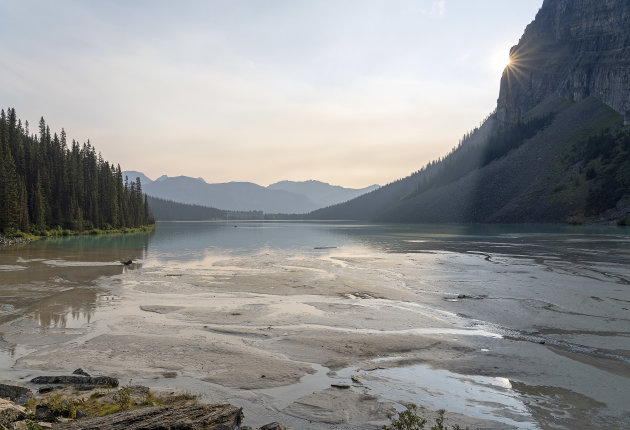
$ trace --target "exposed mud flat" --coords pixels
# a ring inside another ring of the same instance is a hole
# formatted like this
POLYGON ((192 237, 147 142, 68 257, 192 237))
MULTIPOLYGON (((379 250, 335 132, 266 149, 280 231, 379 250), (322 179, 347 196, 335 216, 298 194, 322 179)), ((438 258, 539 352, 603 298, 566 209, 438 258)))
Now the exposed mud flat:
POLYGON ((242 224, 239 229, 171 223, 159 226, 154 236, 137 236, 137 242, 104 246, 59 242, 0 249, 0 364, 1 378, 15 380, 53 371, 65 373, 79 367, 148 385, 177 388, 201 394, 209 400, 225 400, 245 408, 246 424, 257 426, 276 419, 296 428, 374 428, 387 421, 387 414, 413 401, 428 415, 440 408, 447 409, 449 422, 476 428, 627 428, 630 424, 630 360, 630 239, 625 235, 465 234, 460 231, 391 230, 376 226, 297 224, 242 224), (132 268, 113 263, 133 258, 132 268))

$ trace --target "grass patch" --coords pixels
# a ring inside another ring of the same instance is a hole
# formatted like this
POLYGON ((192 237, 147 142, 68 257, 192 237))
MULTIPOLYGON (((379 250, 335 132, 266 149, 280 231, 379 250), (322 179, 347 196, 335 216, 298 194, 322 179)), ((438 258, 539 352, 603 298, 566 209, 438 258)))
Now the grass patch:
POLYGON ((91 392, 77 391, 70 387, 59 389, 43 395, 37 399, 33 399, 25 405, 28 413, 27 418, 35 419, 36 406, 46 406, 55 416, 60 417, 75 419, 80 411, 80 416, 100 417, 123 411, 142 407, 159 406, 175 406, 194 405, 198 404, 198 397, 190 393, 181 393, 155 394, 146 387, 131 385, 131 380, 130 383, 118 389, 95 389, 91 392))

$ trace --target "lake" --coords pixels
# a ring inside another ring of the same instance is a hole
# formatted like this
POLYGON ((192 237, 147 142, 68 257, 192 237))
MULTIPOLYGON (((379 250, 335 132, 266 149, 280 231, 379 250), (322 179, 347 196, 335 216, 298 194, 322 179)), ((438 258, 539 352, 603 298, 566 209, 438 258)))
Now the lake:
POLYGON ((71 237, 0 248, 0 379, 19 381, 43 374, 67 374, 78 367, 161 389, 181 389, 200 394, 207 401, 228 401, 244 408, 246 424, 255 426, 279 419, 291 428, 376 428, 387 421, 386 414, 414 402, 430 417, 439 408, 447 409, 449 422, 484 428, 630 428, 630 229, 604 226, 490 225, 404 225, 331 222, 160 222, 153 233, 71 237), (135 262, 127 267, 119 262, 131 259, 135 262))

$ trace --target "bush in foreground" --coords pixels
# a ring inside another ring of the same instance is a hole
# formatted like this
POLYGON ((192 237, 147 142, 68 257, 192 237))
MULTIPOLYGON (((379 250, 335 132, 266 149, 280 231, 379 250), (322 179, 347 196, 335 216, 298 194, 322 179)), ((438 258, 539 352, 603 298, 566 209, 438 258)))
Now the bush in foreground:
MULTIPOLYGON (((390 417, 391 425, 384 425, 382 430, 423 430, 428 420, 418 415, 416 404, 410 404, 405 411, 400 412, 397 418, 390 417)), ((442 409, 438 411, 438 416, 435 420, 435 425, 431 426, 431 430, 449 430, 448 426, 444 424, 444 418, 445 410, 442 409)), ((463 430, 458 424, 451 426, 451 430, 463 430)))

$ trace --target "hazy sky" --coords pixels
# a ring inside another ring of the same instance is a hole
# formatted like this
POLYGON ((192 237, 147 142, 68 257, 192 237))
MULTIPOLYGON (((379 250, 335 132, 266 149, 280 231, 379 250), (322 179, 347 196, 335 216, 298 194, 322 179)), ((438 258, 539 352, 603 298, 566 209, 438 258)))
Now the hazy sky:
POLYGON ((20 118, 30 121, 33 131, 41 115, 55 131, 65 128, 69 136, 83 142, 89 138, 106 160, 120 163, 123 169, 144 171, 152 179, 162 174, 202 177, 208 182, 250 181, 265 185, 283 179, 298 180, 315 179, 352 187, 386 183, 407 175, 446 152, 496 106, 500 76, 510 50, 540 7, 543 0, 307 0, 138 1, 0 0, 0 105, 15 107, 20 118))

